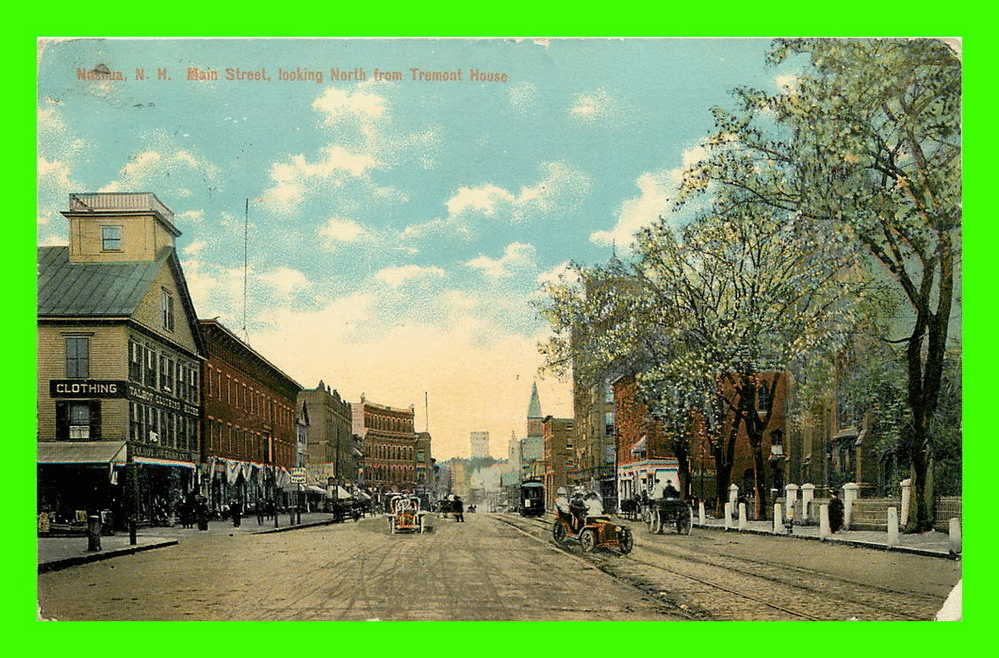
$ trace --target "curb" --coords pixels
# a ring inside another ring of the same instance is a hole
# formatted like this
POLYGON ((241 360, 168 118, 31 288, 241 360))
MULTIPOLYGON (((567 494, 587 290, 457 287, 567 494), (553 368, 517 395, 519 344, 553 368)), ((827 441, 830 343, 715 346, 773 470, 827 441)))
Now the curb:
POLYGON ((84 564, 136 553, 179 544, 179 540, 169 540, 150 544, 100 552, 92 554, 60 559, 38 564, 38 573, 46 573, 84 564))
POLYGON ((816 536, 776 534, 768 531, 748 528, 741 531, 736 528, 727 528, 705 524, 693 523, 693 527, 711 530, 776 537, 817 541, 829 544, 839 544, 868 549, 913 554, 922 556, 958 560, 961 556, 937 550, 914 547, 896 546, 860 540, 846 539, 827 539, 816 536))
POLYGON ((305 523, 275 528, 271 528, 250 532, 253 535, 279 533, 294 530, 331 525, 335 523, 331 518, 330 520, 316 521, 305 523))

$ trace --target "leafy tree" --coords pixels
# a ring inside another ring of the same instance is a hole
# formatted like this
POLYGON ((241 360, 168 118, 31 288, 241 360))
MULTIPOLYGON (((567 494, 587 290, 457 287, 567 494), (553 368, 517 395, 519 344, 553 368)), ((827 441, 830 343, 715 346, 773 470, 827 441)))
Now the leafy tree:
POLYGON ((816 233, 846 238, 860 246, 894 279, 913 315, 910 331, 896 341, 906 348, 906 398, 911 422, 899 440, 913 467, 916 508, 907 531, 930 529, 932 511, 923 496, 932 449, 929 432, 939 403, 960 251, 960 60, 946 43, 934 40, 885 39, 875 40, 794 39, 775 41, 768 60, 776 65, 807 59, 805 68, 777 94, 746 88, 734 90, 740 105, 734 112, 714 108, 715 130, 705 143, 708 155, 686 173, 681 192, 674 202, 680 207, 694 195, 725 188, 768 208, 812 222, 816 233))

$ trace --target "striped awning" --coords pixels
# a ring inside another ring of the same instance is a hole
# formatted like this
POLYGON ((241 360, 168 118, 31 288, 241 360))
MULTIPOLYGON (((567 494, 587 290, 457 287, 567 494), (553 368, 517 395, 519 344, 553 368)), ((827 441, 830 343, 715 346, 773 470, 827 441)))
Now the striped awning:
POLYGON ((109 463, 124 464, 127 456, 125 448, 126 441, 43 441, 38 443, 38 454, 37 463, 42 464, 105 464, 109 463))

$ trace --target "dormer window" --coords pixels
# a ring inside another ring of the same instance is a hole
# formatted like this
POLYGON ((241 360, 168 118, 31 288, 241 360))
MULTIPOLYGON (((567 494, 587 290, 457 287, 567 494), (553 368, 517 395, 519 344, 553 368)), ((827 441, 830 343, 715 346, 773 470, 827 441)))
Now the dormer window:
POLYGON ((101 227, 102 251, 122 251, 121 243, 122 239, 122 227, 114 225, 106 225, 101 227))
POLYGON ((161 291, 161 312, 163 328, 169 331, 174 331, 174 310, 173 297, 171 293, 165 289, 161 291))

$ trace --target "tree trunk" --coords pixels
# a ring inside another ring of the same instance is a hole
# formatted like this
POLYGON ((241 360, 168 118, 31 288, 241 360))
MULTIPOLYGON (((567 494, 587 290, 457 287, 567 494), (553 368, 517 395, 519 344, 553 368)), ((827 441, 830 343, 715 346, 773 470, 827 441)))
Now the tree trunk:
POLYGON ((722 447, 713 450, 715 456, 716 470, 716 495, 715 514, 716 518, 722 516, 724 512, 724 505, 728 498, 728 489, 731 482, 731 476, 732 466, 731 462, 725 463, 723 455, 724 451, 722 447))
POLYGON ((685 442, 675 442, 673 447, 675 456, 678 462, 678 474, 680 481, 680 492, 683 499, 686 500, 690 498, 690 461, 687 452, 687 446, 685 442))
POLYGON ((753 447, 753 455, 754 459, 753 466, 754 470, 755 504, 754 515, 756 520, 764 520, 768 518, 767 481, 767 467, 760 444, 757 442, 753 447))

